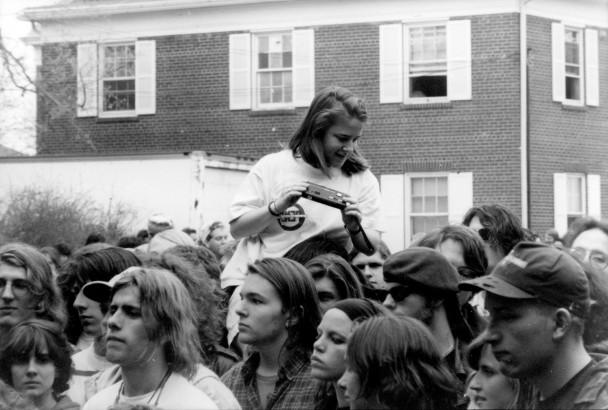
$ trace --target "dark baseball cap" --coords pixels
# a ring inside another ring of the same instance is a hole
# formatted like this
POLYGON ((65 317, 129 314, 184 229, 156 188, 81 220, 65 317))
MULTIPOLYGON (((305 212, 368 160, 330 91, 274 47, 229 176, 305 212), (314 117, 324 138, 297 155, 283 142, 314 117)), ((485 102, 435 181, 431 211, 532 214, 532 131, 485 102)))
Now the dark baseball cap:
POLYGON ((458 287, 459 277, 456 268, 439 252, 433 249, 424 247, 412 247, 392 254, 384 263, 383 268, 383 273, 385 281, 399 283, 411 286, 419 286, 444 293, 454 293, 458 292, 458 287))
POLYGON ((460 289, 467 290, 471 289, 484 290, 490 293, 504 297, 516 299, 537 299, 554 306, 567 308, 573 313, 582 318, 587 316, 590 304, 589 285, 588 280, 581 265, 567 253, 552 246, 534 242, 519 242, 507 256, 500 261, 489 275, 466 281, 460 284, 460 289))
POLYGON ((84 296, 96 302, 101 303, 109 303, 111 300, 113 287, 118 281, 124 277, 126 273, 139 267, 136 266, 128 268, 124 271, 114 276, 108 281, 92 281, 85 284, 82 288, 82 292, 84 296))

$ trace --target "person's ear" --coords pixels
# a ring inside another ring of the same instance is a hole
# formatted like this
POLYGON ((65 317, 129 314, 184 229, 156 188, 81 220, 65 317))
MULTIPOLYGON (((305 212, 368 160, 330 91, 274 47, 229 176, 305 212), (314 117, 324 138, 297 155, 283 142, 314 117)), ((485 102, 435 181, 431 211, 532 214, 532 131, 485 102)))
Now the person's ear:
POLYGON ((290 328, 298 324, 300 319, 303 315, 304 314, 304 310, 303 306, 300 305, 291 309, 290 310, 285 324, 286 328, 290 328))
POLYGON ((553 334, 553 339, 555 340, 562 339, 566 335, 570 328, 572 324, 572 315, 568 309, 564 308, 559 308, 554 311, 553 316, 554 323, 553 334))

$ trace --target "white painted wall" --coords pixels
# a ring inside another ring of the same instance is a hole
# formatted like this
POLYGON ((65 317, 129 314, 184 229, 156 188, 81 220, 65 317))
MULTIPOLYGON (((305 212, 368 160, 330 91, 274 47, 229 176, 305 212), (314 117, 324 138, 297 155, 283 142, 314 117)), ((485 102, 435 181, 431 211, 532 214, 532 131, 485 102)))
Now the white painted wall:
POLYGON ((158 156, 51 158, 30 158, 0 159, 0 197, 5 198, 9 192, 26 186, 52 188, 70 195, 86 194, 106 210, 111 204, 124 203, 137 211, 138 218, 133 225, 133 231, 146 227, 146 221, 153 213, 163 213, 172 218, 176 228, 191 227, 198 228, 215 220, 228 221, 228 207, 239 185, 246 175, 250 165, 233 161, 209 159, 203 156, 159 155, 158 156), (197 197, 199 201, 198 210, 193 207, 197 197))

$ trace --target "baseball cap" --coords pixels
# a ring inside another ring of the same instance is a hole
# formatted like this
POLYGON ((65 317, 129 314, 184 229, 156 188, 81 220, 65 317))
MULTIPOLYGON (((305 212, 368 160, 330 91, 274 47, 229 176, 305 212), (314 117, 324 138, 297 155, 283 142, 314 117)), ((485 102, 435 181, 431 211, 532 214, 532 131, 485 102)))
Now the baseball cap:
POLYGON ((133 270, 141 268, 138 266, 133 266, 114 276, 108 281, 92 281, 85 284, 82 288, 82 292, 84 296, 98 303, 108 303, 111 301, 112 293, 112 289, 119 280, 126 276, 127 273, 133 270))
POLYGON ((519 242, 507 256, 500 261, 489 275, 466 281, 460 284, 460 289, 466 290, 470 289, 483 290, 502 297, 518 299, 538 299, 556 307, 566 307, 573 313, 582 318, 587 316, 590 304, 589 285, 587 278, 581 265, 567 253, 552 246, 534 242, 519 242))
POLYGON ((444 293, 454 293, 458 292, 458 281, 459 277, 456 268, 439 252, 433 249, 424 247, 412 247, 392 254, 384 263, 383 268, 383 273, 385 281, 390 282, 395 282, 412 286, 420 286, 444 293))
POLYGON ((148 230, 150 235, 154 235, 159 232, 169 229, 173 228, 173 224, 172 220, 165 215, 158 213, 160 214, 155 214, 150 217, 148 221, 148 230))

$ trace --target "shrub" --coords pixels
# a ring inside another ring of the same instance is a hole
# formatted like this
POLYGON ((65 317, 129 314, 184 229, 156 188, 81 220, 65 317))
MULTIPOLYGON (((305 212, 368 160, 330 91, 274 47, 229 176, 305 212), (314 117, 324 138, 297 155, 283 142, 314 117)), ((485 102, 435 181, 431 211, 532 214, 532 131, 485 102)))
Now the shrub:
POLYGON ((131 229, 130 225, 134 221, 135 215, 134 211, 123 203, 109 204, 106 209, 93 201, 89 196, 82 194, 70 194, 60 193, 50 188, 39 188, 27 187, 17 191, 12 191, 2 202, 2 215, 0 219, 0 242, 5 243, 9 241, 21 241, 39 247, 64 242, 74 247, 79 247, 83 245, 86 237, 93 232, 102 234, 109 243, 116 243, 118 239, 131 229))

